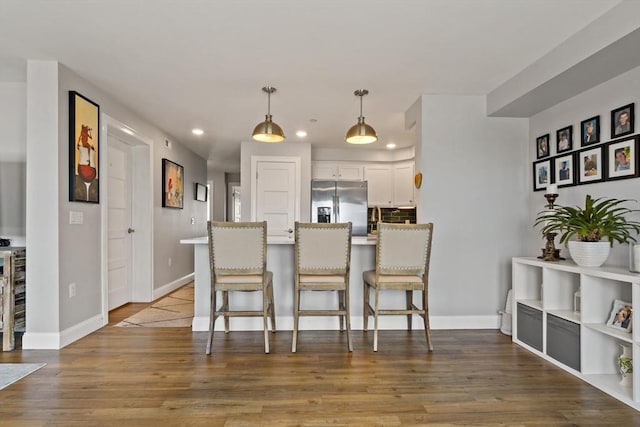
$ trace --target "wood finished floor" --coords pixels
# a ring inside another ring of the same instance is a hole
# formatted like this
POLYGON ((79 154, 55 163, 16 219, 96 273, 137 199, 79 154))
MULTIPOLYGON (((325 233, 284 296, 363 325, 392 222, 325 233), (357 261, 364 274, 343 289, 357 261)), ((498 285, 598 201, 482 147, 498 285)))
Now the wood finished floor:
POLYGON ((492 330, 472 331, 433 331, 435 353, 427 354, 423 332, 381 331, 378 354, 371 352, 373 335, 354 330, 354 353, 346 353, 346 335, 333 331, 300 331, 298 353, 290 353, 291 331, 283 331, 271 335, 272 354, 264 355, 261 332, 216 333, 212 358, 204 355, 206 332, 193 333, 187 328, 117 328, 112 325, 143 308, 145 304, 131 304, 111 313, 111 325, 59 351, 28 350, 0 353, 0 362, 46 362, 47 366, 0 392, 0 426, 239 426, 262 425, 269 426, 404 425, 621 426, 640 425, 640 413, 511 343, 510 338, 492 330))

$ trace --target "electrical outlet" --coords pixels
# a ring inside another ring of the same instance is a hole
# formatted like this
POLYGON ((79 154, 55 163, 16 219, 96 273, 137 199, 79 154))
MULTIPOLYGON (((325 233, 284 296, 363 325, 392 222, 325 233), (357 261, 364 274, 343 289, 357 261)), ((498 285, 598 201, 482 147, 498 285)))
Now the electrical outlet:
POLYGON ((171 266, 172 264, 172 258, 169 258, 168 261, 168 266, 171 266))
POLYGON ((76 291, 77 291, 76 287, 76 283, 72 283, 70 284, 69 285, 69 298, 72 298, 76 296, 76 291))

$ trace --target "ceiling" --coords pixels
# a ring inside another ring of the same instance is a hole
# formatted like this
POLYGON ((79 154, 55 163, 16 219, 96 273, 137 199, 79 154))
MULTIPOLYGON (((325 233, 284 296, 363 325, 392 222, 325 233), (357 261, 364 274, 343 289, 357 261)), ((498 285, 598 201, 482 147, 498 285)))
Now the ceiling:
MULTIPOLYGON (((268 100, 260 88, 268 84, 278 89, 270 101, 273 120, 282 126, 289 141, 297 141, 296 130, 307 130, 306 141, 316 146, 335 148, 347 147, 343 137, 359 116, 359 101, 352 92, 363 87, 371 92, 363 99, 366 122, 374 126, 379 136, 378 143, 351 149, 381 149, 389 141, 403 147, 412 145, 412 134, 404 128, 404 113, 422 93, 487 94, 617 4, 619 0, 181 0, 0 0, 0 81, 25 81, 26 59, 55 59, 95 84, 207 160, 212 168, 230 171, 239 169, 239 142, 251 140, 252 128, 265 117, 268 100), (199 138, 190 133, 192 128, 201 127, 206 133, 199 138)), ((452 127, 461 118, 452 113, 452 127)))

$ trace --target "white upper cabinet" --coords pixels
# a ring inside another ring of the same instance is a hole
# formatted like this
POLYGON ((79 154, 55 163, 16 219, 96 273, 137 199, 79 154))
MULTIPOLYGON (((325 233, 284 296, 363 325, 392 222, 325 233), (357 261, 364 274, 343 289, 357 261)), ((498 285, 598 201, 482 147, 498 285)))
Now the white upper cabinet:
POLYGON ((351 164, 322 161, 312 161, 312 179, 339 180, 350 180, 363 181, 363 165, 355 164, 351 164))
POLYGON ((394 197, 393 202, 393 207, 410 206, 415 206, 414 193, 414 162, 398 162, 393 165, 393 193, 394 197))
POLYGON ((388 164, 379 164, 374 165, 364 165, 364 177, 368 184, 368 206, 393 207, 393 197, 392 193, 393 189, 392 183, 393 177, 392 165, 388 164))

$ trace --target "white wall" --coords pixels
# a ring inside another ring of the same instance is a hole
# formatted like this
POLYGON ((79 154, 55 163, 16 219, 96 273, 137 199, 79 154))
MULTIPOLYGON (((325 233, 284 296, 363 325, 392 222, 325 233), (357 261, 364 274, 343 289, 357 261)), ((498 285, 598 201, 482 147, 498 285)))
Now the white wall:
POLYGON ((251 217, 251 156, 282 156, 299 157, 301 160, 301 178, 300 221, 310 221, 310 196, 311 174, 311 149, 308 143, 293 142, 293 143, 287 142, 276 144, 253 142, 241 142, 241 215, 242 221, 249 221, 251 217))
POLYGON ((11 239, 14 246, 24 246, 26 237, 26 87, 25 83, 16 83, 0 82, 0 237, 11 239))
MULTIPOLYGON (((573 124, 573 151, 580 150, 580 121, 600 114, 601 144, 610 140, 610 110, 634 102, 636 110, 636 133, 640 127, 639 119, 640 97, 640 67, 634 69, 537 114, 531 117, 528 147, 527 201, 528 209, 528 223, 533 225, 536 214, 543 209, 545 204, 544 191, 533 192, 533 182, 532 163, 536 161, 535 144, 536 137, 547 133, 551 134, 551 155, 555 156, 556 130, 573 124)), ((556 202, 561 205, 583 205, 587 194, 598 197, 626 198, 640 200, 640 179, 636 178, 569 187, 559 189, 559 196, 556 202)), ((627 245, 615 244, 607 264, 628 266, 627 245)), ((527 255, 538 254, 545 243, 538 230, 530 229, 527 245, 527 255)), ((559 244, 556 238, 556 247, 561 248, 563 255, 568 255, 568 250, 559 244)), ((640 208, 636 203, 636 208, 640 208)))
MULTIPOLYGON (((521 255, 525 246, 521 238, 522 232, 528 228, 526 203, 527 197, 526 187, 528 168, 525 164, 528 132, 528 119, 492 118, 486 116, 485 96, 423 95, 420 109, 414 104, 408 113, 421 110, 421 128, 420 147, 416 149, 416 171, 423 171, 423 183, 420 191, 421 208, 418 213, 418 222, 434 222, 434 232, 430 276, 430 310, 434 317, 447 316, 453 324, 465 327, 498 327, 497 311, 504 308, 506 295, 511 283, 511 257, 521 255)), ((442 328, 447 325, 433 325, 442 328)))
MULTIPOLYGON (((226 203, 226 186, 225 173, 221 171, 208 171, 208 180, 212 185, 210 197, 211 213, 211 220, 218 221, 225 221, 226 203)), ((206 229, 204 234, 206 234, 206 229)))

